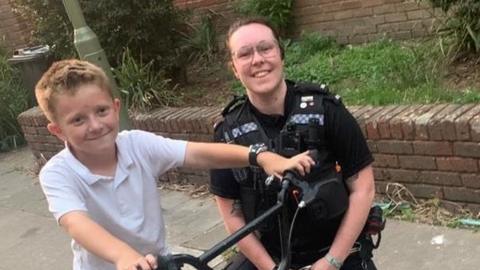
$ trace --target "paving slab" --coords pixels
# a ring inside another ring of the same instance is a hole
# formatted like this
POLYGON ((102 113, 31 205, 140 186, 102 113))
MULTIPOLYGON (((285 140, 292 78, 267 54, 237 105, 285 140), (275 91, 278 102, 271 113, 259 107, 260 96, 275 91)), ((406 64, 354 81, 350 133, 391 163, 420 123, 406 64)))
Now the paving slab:
POLYGON ((389 223, 386 227, 381 246, 377 251, 375 260, 380 269, 398 270, 403 269, 431 270, 436 269, 454 269, 471 270, 480 269, 480 233, 471 230, 463 229, 453 229, 445 227, 433 226, 422 224, 417 224, 409 222, 389 220, 389 223))
POLYGON ((1 259, 0 269, 4 270, 19 269, 71 269, 72 261, 72 256, 69 247, 69 238, 56 224, 53 218, 48 218, 23 211, 9 211, 6 215, 3 207, 0 216, 2 221, 0 225, 0 232, 2 236, 0 251, 0 261, 1 259))
MULTIPOLYGON (((72 258, 70 248, 70 239, 56 224, 53 218, 48 212, 46 203, 35 175, 31 173, 33 158, 28 148, 0 155, 0 262, 0 270, 20 269, 25 270, 71 269, 72 258)), ((428 270, 475 270, 480 269, 480 233, 471 230, 446 228, 393 220, 388 220, 380 248, 375 251, 375 261, 379 269, 398 270, 405 269, 428 270)), ((212 247, 226 236, 212 196, 194 198, 183 192, 163 189, 159 206, 163 208, 167 229, 167 240, 173 253, 184 253, 197 256, 212 247)), ((218 257, 209 264, 219 270, 224 266, 222 258, 218 257)))

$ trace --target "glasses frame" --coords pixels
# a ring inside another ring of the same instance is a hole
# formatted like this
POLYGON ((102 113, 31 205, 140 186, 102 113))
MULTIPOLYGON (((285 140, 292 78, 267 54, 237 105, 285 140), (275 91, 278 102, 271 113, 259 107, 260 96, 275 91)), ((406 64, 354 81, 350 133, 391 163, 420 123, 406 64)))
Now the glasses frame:
POLYGON ((231 51, 230 53, 232 60, 237 62, 241 64, 245 64, 249 63, 251 64, 255 54, 256 53, 262 57, 263 58, 272 58, 280 54, 280 48, 278 42, 275 40, 263 40, 259 42, 258 42, 254 45, 250 45, 242 46, 239 50, 235 51, 231 51), (238 57, 238 52, 244 48, 248 48, 251 52, 248 57, 249 58, 243 58, 245 59, 238 57), (260 46, 267 44, 270 45, 270 43, 273 44, 273 48, 272 48, 271 52, 267 53, 263 52, 260 46))

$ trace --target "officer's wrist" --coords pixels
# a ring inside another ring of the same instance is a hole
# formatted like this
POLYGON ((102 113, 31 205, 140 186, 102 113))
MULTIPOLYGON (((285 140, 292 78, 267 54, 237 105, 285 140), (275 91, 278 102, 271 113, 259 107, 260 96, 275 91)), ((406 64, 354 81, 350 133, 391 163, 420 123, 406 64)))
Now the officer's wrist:
POLYGON ((262 152, 257 155, 257 166, 261 168, 265 168, 263 167, 268 164, 268 159, 272 158, 271 157, 272 152, 266 151, 262 152))
POLYGON ((260 143, 251 145, 250 144, 248 156, 249 165, 252 166, 262 167, 261 164, 261 163, 258 157, 263 153, 267 151, 267 149, 268 149, 266 145, 262 143, 260 143))

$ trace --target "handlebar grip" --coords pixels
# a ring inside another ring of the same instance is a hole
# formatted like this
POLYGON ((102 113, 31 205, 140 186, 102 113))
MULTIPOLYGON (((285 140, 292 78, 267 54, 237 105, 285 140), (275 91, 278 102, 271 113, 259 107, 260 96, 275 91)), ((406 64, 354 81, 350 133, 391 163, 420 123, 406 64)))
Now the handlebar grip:
POLYGON ((319 153, 318 149, 309 149, 309 156, 316 162, 317 162, 319 157, 319 153))
POLYGON ((168 255, 161 255, 157 256, 157 268, 154 270, 176 270, 180 269, 176 263, 175 262, 172 255, 170 254, 166 254, 168 255))

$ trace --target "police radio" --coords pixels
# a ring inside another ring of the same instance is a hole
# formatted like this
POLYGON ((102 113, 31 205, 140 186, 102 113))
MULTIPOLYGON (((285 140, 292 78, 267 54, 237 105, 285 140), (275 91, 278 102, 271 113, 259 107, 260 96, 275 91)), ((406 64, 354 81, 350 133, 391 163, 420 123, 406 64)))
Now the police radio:
POLYGON ((296 124, 292 123, 288 123, 284 129, 280 132, 279 141, 277 148, 277 153, 285 157, 289 158, 298 154, 301 153, 301 149, 304 149, 304 143, 302 134, 297 128, 296 124))
POLYGON ((323 127, 321 126, 318 118, 310 118, 307 125, 299 125, 292 123, 288 124, 280 133, 279 147, 277 149, 278 153, 284 156, 290 157, 308 150, 310 151, 310 156, 314 159, 315 163, 311 171, 307 176, 303 177, 292 171, 287 172, 284 178, 294 185, 300 193, 300 199, 298 207, 306 209, 313 220, 328 220, 336 217, 344 213, 348 206, 348 193, 339 173, 335 171, 335 164, 327 164, 327 153, 323 147, 323 127))
MULTIPOLYGON (((348 208, 348 193, 339 172, 334 175, 321 173, 316 175, 304 178, 293 171, 288 171, 285 175, 284 179, 286 179, 301 191, 301 199, 298 204, 298 208, 306 208, 309 213, 321 220, 328 219, 342 214, 348 208)), ((286 156, 290 157, 308 150, 316 163, 312 168, 322 172, 322 163, 326 162, 326 151, 322 151, 324 140, 322 128, 317 118, 310 118, 307 126, 300 129, 294 124, 288 124, 285 130, 282 131, 280 135, 279 153, 286 156)), ((385 222, 382 209, 377 206, 373 206, 370 210, 367 220, 362 233, 370 237, 377 235, 377 241, 373 244, 373 248, 377 248, 381 240, 381 232, 385 226, 385 222)))

